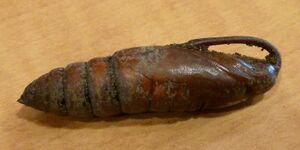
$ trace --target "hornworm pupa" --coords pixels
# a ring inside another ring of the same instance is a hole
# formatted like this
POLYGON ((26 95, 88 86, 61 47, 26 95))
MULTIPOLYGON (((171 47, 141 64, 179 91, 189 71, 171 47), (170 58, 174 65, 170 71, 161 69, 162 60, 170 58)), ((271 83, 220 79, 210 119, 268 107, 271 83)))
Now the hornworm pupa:
POLYGON ((72 63, 65 68, 57 68, 42 76, 28 85, 18 102, 43 111, 79 117, 103 117, 112 116, 120 114, 132 114, 148 112, 174 112, 197 111, 226 108, 241 103, 250 97, 265 93, 273 86, 278 75, 281 65, 281 59, 278 50, 268 42, 259 38, 244 36, 231 36, 229 37, 218 37, 195 39, 182 44, 173 44, 162 46, 151 46, 130 48, 115 52, 112 56, 91 59, 87 62, 72 63), (212 51, 207 48, 213 45, 221 45, 224 44, 243 44, 260 47, 269 53, 264 60, 237 54, 228 54, 212 51))

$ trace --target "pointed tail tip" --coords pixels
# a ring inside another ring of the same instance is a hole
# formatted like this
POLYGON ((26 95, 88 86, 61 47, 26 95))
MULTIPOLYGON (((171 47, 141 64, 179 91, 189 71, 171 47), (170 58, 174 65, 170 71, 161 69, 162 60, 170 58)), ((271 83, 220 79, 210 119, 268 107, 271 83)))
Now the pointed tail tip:
POLYGON ((21 98, 20 98, 16 101, 22 104, 25 104, 24 100, 21 98))

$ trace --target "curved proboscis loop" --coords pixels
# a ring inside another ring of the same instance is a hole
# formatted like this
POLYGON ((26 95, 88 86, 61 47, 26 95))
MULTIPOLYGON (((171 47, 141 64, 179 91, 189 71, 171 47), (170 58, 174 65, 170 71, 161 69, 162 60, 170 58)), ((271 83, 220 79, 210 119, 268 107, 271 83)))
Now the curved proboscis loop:
POLYGON ((267 61, 274 65, 278 71, 280 70, 281 66, 281 57, 277 48, 267 41, 266 40, 255 37, 247 36, 227 36, 225 37, 217 37, 203 38, 191 40, 186 43, 187 44, 200 48, 207 48, 210 46, 216 45, 233 44, 245 44, 249 46, 255 46, 260 47, 263 49, 264 49, 269 52, 269 55, 266 56, 267 61))

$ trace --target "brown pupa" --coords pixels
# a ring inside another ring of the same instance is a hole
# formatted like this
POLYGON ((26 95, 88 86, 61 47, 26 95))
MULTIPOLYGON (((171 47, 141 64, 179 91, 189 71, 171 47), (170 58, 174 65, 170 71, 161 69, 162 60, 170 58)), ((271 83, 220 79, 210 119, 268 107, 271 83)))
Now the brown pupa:
POLYGON ((258 38, 245 36, 231 36, 229 37, 219 37, 195 39, 182 44, 173 44, 162 46, 156 46, 138 47, 126 49, 117 52, 110 56, 102 58, 94 58, 87 62, 72 63, 65 68, 57 68, 42 76, 28 85, 18 102, 43 111, 78 117, 104 117, 122 114, 132 114, 148 112, 180 112, 199 111, 224 108, 239 104, 251 97, 262 94, 270 89, 274 84, 281 67, 281 60, 280 55, 276 48, 266 41, 258 38), (244 56, 237 54, 227 54, 208 50, 209 46, 223 44, 243 44, 260 47, 268 51, 268 53, 265 60, 244 56))

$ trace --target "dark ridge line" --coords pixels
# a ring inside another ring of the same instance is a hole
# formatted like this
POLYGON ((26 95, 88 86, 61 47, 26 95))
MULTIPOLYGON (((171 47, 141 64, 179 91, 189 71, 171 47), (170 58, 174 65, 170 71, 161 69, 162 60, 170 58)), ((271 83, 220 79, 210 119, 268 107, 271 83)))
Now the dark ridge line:
POLYGON ((89 70, 88 68, 89 64, 88 62, 84 62, 85 72, 85 86, 84 88, 85 92, 84 90, 85 96, 85 101, 87 101, 89 103, 91 111, 91 114, 93 117, 97 117, 96 116, 94 113, 93 104, 92 106, 90 91, 90 84, 89 86, 90 76, 89 70))
POLYGON ((191 112, 192 108, 192 101, 190 95, 190 88, 187 83, 185 88, 189 90, 185 92, 189 93, 188 94, 188 99, 187 97, 188 103, 188 105, 185 111, 183 112, 191 112))
POLYGON ((205 110, 207 106, 207 102, 206 101, 202 101, 199 107, 198 106, 198 110, 195 111, 200 111, 200 112, 205 110))
POLYGON ((110 92, 110 96, 117 101, 118 101, 119 104, 119 108, 120 114, 124 113, 122 109, 121 103, 120 92, 120 83, 119 78, 116 72, 117 67, 116 66, 116 61, 114 56, 109 56, 106 61, 108 66, 109 72, 108 70, 109 74, 110 80, 111 85, 110 85, 112 88, 114 92, 115 93, 110 92))
POLYGON ((60 111, 64 111, 62 112, 60 112, 64 115, 69 115, 69 114, 66 104, 66 87, 67 89, 66 82, 66 70, 65 68, 61 68, 63 69, 63 76, 62 80, 63 90, 62 89, 63 93, 63 98, 61 102, 59 102, 60 111), (64 110, 61 110, 62 109, 64 110))
POLYGON ((146 77, 148 76, 145 76, 146 78, 150 80, 151 81, 151 85, 150 94, 152 95, 149 96, 148 94, 147 97, 148 102, 147 111, 145 112, 151 112, 151 110, 153 99, 153 95, 155 88, 155 82, 154 81, 149 79, 149 78, 146 77))
POLYGON ((45 93, 47 93, 46 100, 47 103, 45 107, 45 112, 49 112, 50 106, 50 99, 49 84, 49 77, 51 73, 51 70, 50 72, 46 74, 46 81, 47 91, 49 91, 45 93))
POLYGON ((148 104, 146 112, 152 112, 151 110, 153 98, 153 93, 155 89, 155 84, 156 82, 150 77, 149 77, 146 75, 137 70, 135 70, 132 66, 128 66, 131 71, 138 73, 145 78, 151 81, 151 87, 150 92, 152 96, 147 95, 149 96, 147 96, 148 104))

